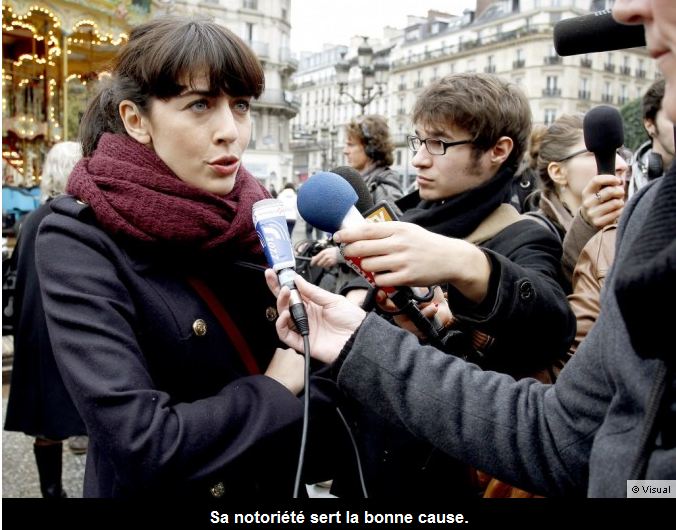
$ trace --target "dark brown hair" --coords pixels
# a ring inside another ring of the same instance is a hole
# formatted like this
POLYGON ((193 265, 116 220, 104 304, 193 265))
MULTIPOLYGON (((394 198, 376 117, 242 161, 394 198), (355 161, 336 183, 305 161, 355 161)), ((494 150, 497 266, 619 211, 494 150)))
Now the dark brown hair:
POLYGON ((230 30, 206 19, 166 16, 152 20, 133 29, 128 42, 121 50, 113 63, 110 78, 102 83, 98 94, 90 101, 80 125, 80 137, 84 156, 91 156, 104 132, 126 134, 118 109, 119 103, 125 99, 134 102, 142 113, 148 112, 150 98, 168 99, 178 95, 195 81, 197 76, 207 75, 209 92, 258 98, 264 89, 264 72, 258 59, 248 46, 230 30))
POLYGON ((662 107, 662 102, 665 91, 665 79, 659 79, 650 86, 642 98, 642 113, 644 119, 652 121, 656 124, 656 115, 662 107))
POLYGON ((508 83, 493 75, 476 73, 464 73, 447 75, 424 90, 418 98, 413 110, 412 123, 443 130, 450 125, 467 131, 472 138, 475 157, 493 147, 502 135, 513 139, 513 148, 504 165, 516 168, 527 148, 531 127, 531 113, 529 103, 523 91, 513 84, 508 83))
POLYGON ((393 145, 390 137, 388 124, 383 117, 376 115, 367 115, 351 121, 346 127, 347 136, 352 138, 363 145, 366 156, 374 162, 376 166, 390 166, 393 162, 393 145))

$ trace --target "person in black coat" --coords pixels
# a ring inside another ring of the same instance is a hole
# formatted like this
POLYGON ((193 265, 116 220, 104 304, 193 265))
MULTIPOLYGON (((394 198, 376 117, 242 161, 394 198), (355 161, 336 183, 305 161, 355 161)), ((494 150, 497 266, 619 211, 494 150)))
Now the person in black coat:
MULTIPOLYGON (((481 74, 450 75, 429 86, 419 97, 411 117, 416 131, 409 139, 419 190, 397 202, 403 211, 402 222, 369 223, 360 228, 354 240, 346 241, 345 256, 361 256, 364 270, 374 273, 377 286, 425 286, 433 283, 431 271, 449 280, 442 288, 448 298, 424 309, 427 316, 435 315, 447 324, 442 334, 445 352, 479 364, 483 369, 504 372, 518 378, 533 376, 549 381, 562 364, 575 333, 575 319, 560 283, 561 244, 551 232, 531 219, 522 216, 508 203, 514 174, 525 151, 531 125, 529 105, 522 91, 494 76, 481 74)), ((479 490, 474 472, 359 404, 351 407, 366 470, 367 485, 374 496, 475 496, 479 490)), ((412 331, 418 331, 400 315, 392 318, 412 331)), ((389 300, 380 308, 389 311, 396 309, 389 300)), ((334 480, 334 491, 339 492, 343 480, 334 480)), ((343 490, 354 491, 354 483, 343 490)))
POLYGON ((82 155, 81 146, 75 142, 62 142, 54 145, 46 155, 41 182, 41 191, 44 203, 29 215, 24 222, 12 258, 16 264, 15 314, 14 347, 12 374, 4 430, 22 432, 35 438, 33 447, 38 471, 41 493, 46 498, 67 496, 62 486, 62 441, 72 436, 82 436, 86 434, 86 429, 66 389, 56 366, 47 329, 35 261, 35 241, 40 223, 51 211, 50 202, 52 198, 64 192, 69 174, 82 155))
MULTIPOLYGON (((276 312, 263 277, 265 259, 252 222, 252 205, 270 195, 240 162, 251 136, 250 102, 264 91, 264 74, 260 62, 243 41, 227 29, 207 20, 161 17, 136 27, 114 62, 109 80, 89 104, 80 126, 84 157, 71 174, 66 195, 52 202, 53 213, 41 223, 36 246, 45 313, 55 357, 65 383, 85 423, 90 439, 85 472, 84 497, 167 498, 219 497, 230 498, 292 497, 303 416, 303 402, 296 397, 303 390, 303 358, 291 349, 282 349, 273 331, 276 312)), ((330 418, 333 407, 319 418, 330 418)))

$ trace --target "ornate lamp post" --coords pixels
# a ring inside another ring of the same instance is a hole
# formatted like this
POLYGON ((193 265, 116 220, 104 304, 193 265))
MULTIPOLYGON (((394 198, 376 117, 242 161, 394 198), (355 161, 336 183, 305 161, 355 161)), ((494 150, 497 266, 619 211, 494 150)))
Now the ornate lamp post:
POLYGON ((346 95, 355 103, 361 107, 361 114, 363 115, 365 111, 365 107, 377 97, 384 93, 383 86, 386 85, 389 77, 389 66, 386 62, 377 61, 374 65, 374 58, 373 49, 368 43, 368 37, 364 36, 362 44, 359 46, 357 56, 357 64, 361 71, 362 77, 361 90, 361 98, 356 98, 346 90, 349 80, 349 73, 352 65, 344 59, 337 63, 335 68, 339 90, 339 95, 346 95))

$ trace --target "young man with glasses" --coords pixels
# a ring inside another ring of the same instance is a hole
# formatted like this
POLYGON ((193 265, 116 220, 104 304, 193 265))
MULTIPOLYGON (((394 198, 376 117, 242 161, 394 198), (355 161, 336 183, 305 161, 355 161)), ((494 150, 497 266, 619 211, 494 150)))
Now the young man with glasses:
MULTIPOLYGON (((419 97, 411 116, 415 133, 409 137, 409 145, 414 152, 412 163, 417 170, 418 191, 397 202, 404 212, 402 222, 376 223, 360 230, 360 240, 346 248, 347 255, 363 257, 362 267, 375 273, 378 286, 428 286, 442 278, 452 317, 447 321, 446 352, 470 361, 487 370, 495 370, 520 378, 533 375, 549 382, 554 377, 553 363, 560 367, 576 331, 575 320, 559 282, 561 244, 551 232, 532 219, 523 218, 509 203, 512 179, 526 149, 531 127, 530 104, 520 89, 493 76, 481 74, 459 74, 446 77, 428 87, 419 97)), ((367 484, 371 497, 400 496, 476 495, 477 487, 468 469, 385 420, 359 408, 356 413, 367 484)))

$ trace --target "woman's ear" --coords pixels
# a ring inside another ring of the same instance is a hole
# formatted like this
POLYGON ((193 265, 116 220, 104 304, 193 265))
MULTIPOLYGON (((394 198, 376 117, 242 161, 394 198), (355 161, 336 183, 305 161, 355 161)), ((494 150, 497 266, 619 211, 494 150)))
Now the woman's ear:
POLYGON ((567 185, 567 175, 564 166, 559 162, 550 162, 547 167, 547 171, 550 179, 556 184, 562 187, 567 185))
POLYGON ((146 145, 151 143, 152 138, 150 133, 149 122, 140 112, 136 104, 129 100, 124 100, 119 103, 118 109, 125 128, 128 135, 140 143, 146 145))
POLYGON ((502 136, 498 140, 491 150, 491 163, 497 166, 502 165, 508 158, 513 148, 513 141, 510 137, 502 136))
POLYGON ((652 138, 655 136, 655 132, 656 127, 654 121, 650 119, 644 119, 643 122, 644 127, 649 137, 652 138))

